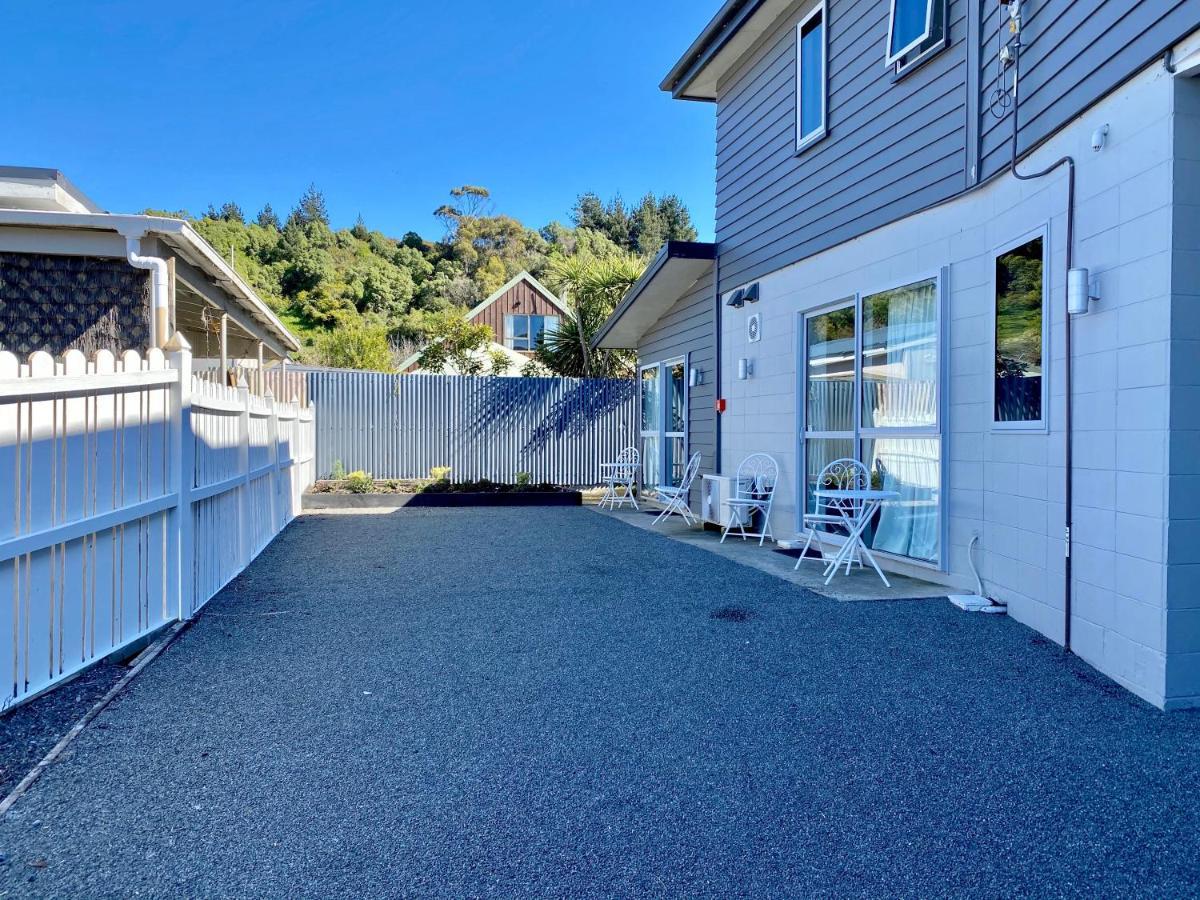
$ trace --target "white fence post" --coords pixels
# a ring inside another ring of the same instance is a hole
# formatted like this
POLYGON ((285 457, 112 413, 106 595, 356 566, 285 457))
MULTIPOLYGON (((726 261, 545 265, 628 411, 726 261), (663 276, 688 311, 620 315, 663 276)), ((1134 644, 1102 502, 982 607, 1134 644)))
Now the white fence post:
POLYGON ((277 530, 280 526, 281 521, 278 497, 280 486, 280 477, 278 435, 278 408, 273 391, 268 388, 263 394, 269 409, 268 426, 268 441, 270 469, 270 519, 272 531, 277 530))
POLYGON ((194 569, 195 553, 191 499, 194 477, 195 438, 192 429, 191 413, 192 377, 192 355, 190 345, 182 334, 176 331, 165 347, 171 367, 179 372, 179 380, 174 386, 170 411, 170 430, 169 450, 174 470, 173 487, 177 494, 175 513, 176 526, 172 538, 176 545, 172 560, 176 570, 172 582, 177 592, 178 619, 189 618, 194 608, 194 569))
POLYGON ((254 555, 253 538, 248 520, 250 512, 248 508, 250 501, 250 392, 244 376, 239 370, 237 386, 238 403, 240 404, 238 435, 239 472, 242 477, 242 483, 238 489, 238 523, 239 545, 242 566, 247 565, 254 555))

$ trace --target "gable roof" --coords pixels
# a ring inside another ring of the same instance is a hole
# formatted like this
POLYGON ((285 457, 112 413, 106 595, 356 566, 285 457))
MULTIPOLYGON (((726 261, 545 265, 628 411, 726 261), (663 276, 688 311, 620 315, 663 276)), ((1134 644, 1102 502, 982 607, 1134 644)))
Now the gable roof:
POLYGON ((794 4, 794 0, 726 0, 722 7, 660 83, 660 89, 670 93, 676 99, 716 101, 718 80, 734 66, 755 43, 794 4))
POLYGON ((523 280, 527 282, 538 292, 565 315, 571 315, 569 308, 554 294, 527 271, 522 271, 515 276, 467 313, 465 318, 472 319, 503 296, 512 288, 523 280))

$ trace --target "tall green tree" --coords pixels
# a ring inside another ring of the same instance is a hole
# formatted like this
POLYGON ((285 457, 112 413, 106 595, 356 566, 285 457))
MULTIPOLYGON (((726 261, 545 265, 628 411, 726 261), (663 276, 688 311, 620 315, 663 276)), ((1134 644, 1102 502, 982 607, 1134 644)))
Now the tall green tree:
POLYGON ((572 315, 564 318, 556 332, 547 335, 536 355, 539 361, 557 374, 578 377, 618 377, 628 375, 632 365, 630 354, 623 351, 593 349, 591 344, 599 330, 632 285, 638 280, 645 268, 644 260, 633 254, 619 251, 605 256, 586 254, 553 258, 545 274, 547 283, 569 306, 572 315))

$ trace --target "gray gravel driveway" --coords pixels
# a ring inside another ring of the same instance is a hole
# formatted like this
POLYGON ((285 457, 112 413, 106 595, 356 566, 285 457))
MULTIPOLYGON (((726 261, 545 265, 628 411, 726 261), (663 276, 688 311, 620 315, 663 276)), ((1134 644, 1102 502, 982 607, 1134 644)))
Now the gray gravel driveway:
POLYGON ((583 509, 402 510, 390 515, 306 516, 292 525, 94 722, 0 824, 0 896, 381 897, 403 895, 905 895, 1196 895, 1200 882, 1200 715, 1159 713, 1012 620, 959 613, 943 600, 839 604, 735 563, 583 509))

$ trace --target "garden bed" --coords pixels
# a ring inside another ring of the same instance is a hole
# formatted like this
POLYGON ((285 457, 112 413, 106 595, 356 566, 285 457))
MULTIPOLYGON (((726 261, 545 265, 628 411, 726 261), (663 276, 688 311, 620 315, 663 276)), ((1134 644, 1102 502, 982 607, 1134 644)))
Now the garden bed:
POLYGON ((504 484, 483 480, 475 482, 377 480, 348 478, 318 481, 303 497, 303 509, 427 507, 532 506, 577 506, 582 504, 582 492, 548 484, 504 484))

